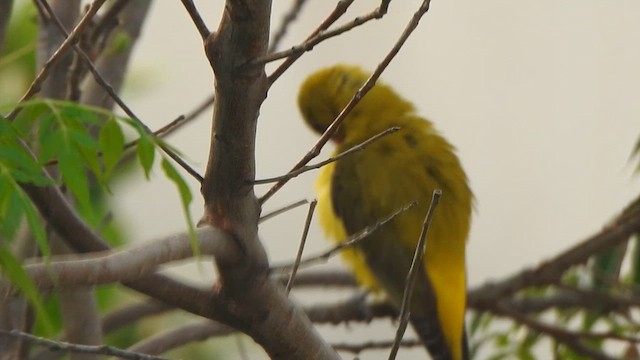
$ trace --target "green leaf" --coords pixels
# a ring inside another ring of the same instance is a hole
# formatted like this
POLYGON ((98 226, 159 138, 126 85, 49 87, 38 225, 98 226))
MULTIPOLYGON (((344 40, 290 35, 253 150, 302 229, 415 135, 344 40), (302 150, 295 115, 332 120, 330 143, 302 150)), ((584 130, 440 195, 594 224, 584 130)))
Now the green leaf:
POLYGON ((6 240, 12 240, 16 234, 23 217, 23 211, 17 195, 9 185, 9 181, 4 181, 0 181, 0 219, 3 219, 0 223, 0 235, 6 240))
POLYGON ((113 120, 107 121, 100 131, 99 136, 99 143, 102 154, 102 158, 105 169, 105 175, 108 179, 111 175, 113 170, 119 161, 124 151, 125 140, 123 132, 117 121, 113 120))
POLYGON ((77 152, 84 161, 81 163, 90 169, 99 181, 104 181, 98 157, 98 143, 91 136, 86 129, 82 128, 78 129, 76 128, 71 128, 68 133, 71 141, 72 141, 71 148, 77 152))
POLYGON ((34 307, 39 318, 43 320, 49 333, 53 333, 51 322, 41 300, 35 284, 21 265, 18 259, 13 256, 10 251, 4 247, 0 247, 0 268, 4 276, 9 279, 13 286, 15 286, 27 299, 34 307))
POLYGON ((39 216, 31 201, 23 191, 18 187, 15 192, 19 195, 22 205, 22 209, 24 213, 30 230, 34 236, 41 252, 44 258, 48 261, 50 257, 50 251, 46 236, 46 233, 39 216))
POLYGON ((118 31, 112 35, 112 39, 109 46, 106 50, 107 53, 112 54, 118 54, 123 52, 130 48, 132 44, 132 40, 130 35, 123 31, 118 31))
POLYGON ((621 266, 626 253, 627 245, 628 244, 624 243, 604 252, 604 253, 597 255, 593 267, 594 287, 599 290, 606 290, 617 283, 619 279, 621 266))
POLYGON ((0 141, 0 168, 2 168, 15 179, 20 182, 27 183, 33 183, 39 185, 44 185, 50 183, 49 179, 43 175, 41 168, 29 154, 17 144, 2 144, 0 141))
POLYGON ((45 116, 40 122, 39 129, 39 140, 40 148, 38 154, 38 158, 41 164, 44 164, 55 158, 64 146, 65 141, 62 132, 56 129, 55 123, 53 117, 49 116, 45 116))
POLYGON ((140 136, 138 140, 136 151, 140 162, 144 170, 146 179, 149 179, 150 172, 153 165, 155 152, 154 144, 149 136, 145 134, 140 136))
POLYGON ((86 174, 83 167, 81 165, 81 159, 78 153, 69 148, 65 148, 60 152, 58 165, 62 176, 63 182, 75 197, 75 199, 79 205, 79 209, 84 216, 89 219, 93 219, 92 209, 88 181, 86 174))
POLYGON ((178 188, 181 200, 183 210, 186 220, 192 248, 195 256, 199 256, 200 252, 199 245, 196 238, 195 229, 194 225, 192 221, 189 206, 193 198, 190 190, 186 182, 169 161, 164 157, 160 163, 165 174, 178 188))

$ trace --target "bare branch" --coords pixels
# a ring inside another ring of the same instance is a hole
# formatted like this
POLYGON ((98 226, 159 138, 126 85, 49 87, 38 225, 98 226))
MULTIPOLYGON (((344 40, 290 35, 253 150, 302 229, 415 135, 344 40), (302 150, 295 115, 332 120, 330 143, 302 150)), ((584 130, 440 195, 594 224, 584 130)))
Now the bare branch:
MULTIPOLYGON (((98 20, 92 33, 90 40, 92 44, 101 41, 100 39, 106 39, 114 28, 118 25, 118 17, 122 12, 124 8, 132 2, 129 0, 115 0, 98 20)), ((135 6, 143 8, 147 6, 146 4, 136 4, 135 6)), ((139 1, 143 3, 148 1, 139 1)), ((143 24, 141 20, 139 25, 143 24)))
POLYGON ((241 247, 243 256, 228 259, 215 258, 220 277, 217 287, 219 292, 233 304, 234 313, 245 321, 244 327, 234 326, 252 337, 272 357, 296 359, 337 359, 337 354, 321 338, 306 316, 287 297, 277 282, 268 276, 268 258, 257 234, 260 206, 255 195, 253 183, 255 176, 255 143, 257 122, 260 107, 266 96, 268 88, 264 65, 243 65, 265 54, 268 46, 268 36, 270 28, 271 1, 259 0, 226 0, 221 22, 216 32, 209 36, 205 42, 205 51, 215 75, 215 98, 209 158, 201 190, 205 203, 205 213, 201 221, 229 232, 235 245, 241 247))
MULTIPOLYGON (((88 50, 93 59, 97 56, 95 67, 108 84, 113 88, 115 93, 119 93, 135 46, 139 39, 142 27, 145 23, 152 0, 139 0, 135 1, 125 0, 119 0, 111 3, 105 14, 101 17, 90 38, 85 41, 91 42, 92 49, 88 50), (122 46, 122 40, 126 37, 126 46, 122 46), (95 44, 100 42, 105 42, 105 44, 95 44)), ((84 80, 81 85, 81 92, 80 103, 95 106, 111 110, 114 104, 114 98, 107 93, 104 87, 91 76, 85 76, 84 80)))
POLYGON ((294 282, 294 280, 298 270, 308 234, 309 229, 317 203, 317 200, 314 199, 309 205, 307 217, 305 223, 303 232, 298 250, 293 267, 286 285, 285 293, 289 294, 294 282))
MULTIPOLYGON (((561 289, 556 293, 543 296, 521 296, 502 299, 500 303, 515 311, 523 314, 532 313, 540 313, 550 309, 581 309, 609 313, 613 312, 623 314, 627 314, 630 308, 640 306, 640 296, 632 292, 626 293, 615 293, 591 290, 579 289, 561 289)), ((472 292, 470 295, 469 307, 473 309, 475 300, 472 292)))
POLYGON ((412 296, 415 282, 418 272, 423 270, 423 259, 426 248, 426 238, 431 222, 433 214, 439 202, 442 192, 439 188, 433 191, 430 205, 424 220, 421 232, 407 277, 400 309, 400 322, 398 326, 394 343, 389 356, 389 360, 395 359, 403 338, 405 332, 409 322, 410 312, 410 300, 412 296))
MULTIPOLYGON (((345 13, 354 0, 340 0, 332 12, 320 25, 317 29, 313 31, 305 41, 305 42, 309 41, 327 29, 345 13)), ((282 64, 269 76, 268 81, 269 87, 305 52, 303 51, 296 54, 290 54, 285 62, 282 64)), ((251 64, 264 64, 270 61, 277 54, 271 54, 269 55, 264 55, 261 57, 257 57, 251 61, 251 64)))
POLYGON ((207 27, 204 21, 200 15, 194 4, 192 0, 181 0, 184 7, 187 11, 190 16, 200 35, 203 41, 207 39, 211 33, 207 27))
MULTIPOLYGON (((134 281, 126 282, 125 285, 165 303, 213 320, 217 320, 241 329, 246 325, 236 316, 231 313, 224 302, 208 289, 205 290, 184 284, 169 277, 157 273, 134 281)), ((89 226, 80 219, 57 188, 53 186, 38 187, 31 184, 20 184, 34 203, 43 217, 54 230, 79 252, 92 252, 105 251, 110 249, 106 242, 91 230, 89 226)))
POLYGON ((313 305, 305 307, 305 311, 313 322, 319 324, 333 324, 346 323, 354 321, 363 322, 369 322, 373 319, 382 318, 387 318, 390 320, 396 319, 398 315, 398 311, 389 303, 379 302, 370 303, 366 301, 366 297, 362 293, 345 300, 329 304, 313 305))
POLYGON ((148 354, 160 354, 197 341, 204 341, 213 337, 218 337, 231 334, 236 333, 235 329, 229 327, 219 323, 211 321, 199 321, 165 331, 146 338, 139 342, 128 348, 128 350, 148 354))
POLYGON ((271 43, 269 47, 267 52, 270 53, 274 52, 278 47, 282 39, 283 39, 292 23, 296 20, 307 0, 296 0, 286 14, 281 22, 279 28, 275 32, 272 38, 271 43))
POLYGON ((391 134, 400 130, 400 127, 392 127, 374 136, 342 153, 341 153, 326 160, 315 164, 303 166, 284 175, 265 179, 255 180, 253 184, 262 184, 291 179, 311 170, 317 169, 331 163, 339 160, 342 158, 363 150, 372 143, 387 135, 391 134))
MULTIPOLYGON (((317 287, 338 287, 357 288, 358 284, 352 274, 346 271, 340 270, 305 270, 298 273, 294 287, 294 288, 317 287)), ((274 278, 284 284, 288 281, 289 275, 285 272, 272 275, 274 278)))
MULTIPOLYGON (((345 352, 349 352, 354 354, 358 354, 364 351, 387 349, 393 346, 395 340, 393 341, 372 341, 356 344, 343 343, 331 344, 336 350, 345 352)), ((407 348, 423 346, 423 343, 418 339, 411 340, 404 340, 400 342, 400 347, 407 348)))
POLYGON ((563 274, 571 267, 585 262, 594 255, 616 246, 628 240, 630 236, 640 231, 640 207, 635 199, 623 213, 614 219, 612 223, 596 234, 577 244, 535 267, 525 269, 499 282, 491 282, 470 291, 469 296, 469 305, 479 310, 493 308, 496 301, 513 294, 526 287, 544 286, 559 282, 563 274))
POLYGON ((212 106, 214 102, 214 95, 210 95, 192 110, 184 116, 180 116, 173 121, 159 129, 154 132, 154 135, 161 137, 165 137, 171 134, 183 126, 187 124, 202 114, 206 110, 212 106))
POLYGON ((15 330, 9 331, 0 330, 0 336, 9 336, 25 340, 30 343, 46 347, 53 351, 69 353, 75 353, 92 354, 117 356, 124 359, 137 360, 165 360, 165 358, 127 351, 105 345, 83 345, 51 340, 15 330))
MULTIPOLYGON (((369 78, 362 87, 358 90, 333 122, 326 130, 310 151, 293 167, 291 171, 295 171, 305 165, 311 160, 319 155, 321 150, 335 133, 340 125, 352 110, 375 84, 377 80, 402 47, 408 38, 418 25, 421 18, 429 9, 430 0, 425 0, 409 22, 400 37, 369 78)), ((272 186, 259 200, 262 205, 287 183, 289 179, 283 179, 272 186)))
MULTIPOLYGON (((29 88, 19 101, 19 104, 31 98, 40 91, 41 86, 48 76, 53 67, 66 52, 71 45, 73 45, 79 34, 85 30, 99 9, 107 0, 94 0, 89 8, 73 30, 55 52, 47 61, 31 84, 29 88)), ((17 105, 6 117, 7 119, 12 120, 19 114, 23 107, 17 105)))
POLYGON ((539 321, 513 311, 502 306, 498 306, 496 310, 501 315, 506 316, 538 332, 543 333, 549 336, 578 354, 583 355, 590 359, 605 360, 614 360, 615 358, 611 357, 600 351, 584 343, 579 334, 554 326, 543 323, 539 321))
MULTIPOLYGON (((153 131, 139 118, 133 112, 129 107, 116 93, 113 88, 102 76, 98 70, 94 65, 91 59, 76 43, 71 45, 78 54, 94 77, 95 80, 130 118, 136 122, 148 135, 153 135, 153 131)), ((194 169, 190 166, 178 155, 166 145, 160 141, 156 143, 166 154, 193 177, 201 183, 204 178, 194 169)), ((61 32, 69 37, 63 25, 51 9, 46 1, 40 0, 43 7, 47 10, 48 14, 55 23, 61 32)))
MULTIPOLYGON (((339 241, 337 245, 326 251, 320 254, 312 256, 306 259, 299 261, 299 265, 307 266, 328 261, 328 259, 337 254, 344 249, 355 245, 362 241, 365 241, 368 236, 382 226, 397 216, 415 206, 417 202, 413 202, 397 210, 385 218, 377 221, 373 224, 356 233, 343 241, 339 241)), ((296 264, 290 264, 288 265, 272 266, 271 271, 286 272, 291 271, 296 264)))
MULTIPOLYGON (((289 58, 293 57, 296 59, 300 57, 303 53, 310 51, 317 45, 322 42, 331 38, 336 37, 368 22, 375 19, 380 19, 383 15, 379 7, 373 11, 362 16, 357 17, 348 23, 329 31, 324 31, 307 40, 301 44, 284 51, 267 55, 257 61, 266 63, 278 60, 284 58, 289 58)), ((273 76, 278 73, 274 72, 274 74, 270 78, 272 84, 278 78, 273 76)))
POLYGON ((126 306, 106 314, 102 320, 102 325, 103 333, 107 334, 123 327, 134 323, 148 316, 151 316, 163 313, 173 309, 173 308, 164 303, 154 300, 147 300, 147 301, 126 306))
POLYGON ((303 205, 309 203, 309 201, 305 199, 303 199, 288 205, 287 205, 260 216, 259 223, 261 223, 281 214, 288 211, 303 205))
MULTIPOLYGON (((49 264, 41 263, 24 266, 40 289, 62 288, 69 288, 117 282, 133 281, 156 271, 158 266, 171 261, 181 260, 193 256, 193 250, 188 233, 180 233, 130 248, 105 254, 95 253, 76 255, 53 256, 49 264)), ((238 256, 236 247, 228 247, 232 242, 225 238, 227 234, 214 228, 208 227, 196 229, 196 236, 201 253, 224 257, 238 256)))

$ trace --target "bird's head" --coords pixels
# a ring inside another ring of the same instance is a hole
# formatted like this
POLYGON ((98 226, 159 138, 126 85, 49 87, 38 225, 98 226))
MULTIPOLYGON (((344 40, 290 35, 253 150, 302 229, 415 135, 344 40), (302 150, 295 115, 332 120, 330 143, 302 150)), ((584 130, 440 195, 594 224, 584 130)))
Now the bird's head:
MULTIPOLYGON (((371 75, 356 66, 339 64, 331 67, 321 69, 308 77, 301 86, 298 97, 298 105, 305 121, 312 129, 319 133, 323 133, 330 125, 354 96, 357 91, 362 87, 371 75)), ((377 83, 361 100, 345 120, 332 139, 339 142, 343 139, 350 126, 350 120, 357 118, 359 114, 367 113, 367 119, 375 119, 391 110, 404 112, 413 110, 412 105, 402 99, 390 88, 383 84, 377 83)))

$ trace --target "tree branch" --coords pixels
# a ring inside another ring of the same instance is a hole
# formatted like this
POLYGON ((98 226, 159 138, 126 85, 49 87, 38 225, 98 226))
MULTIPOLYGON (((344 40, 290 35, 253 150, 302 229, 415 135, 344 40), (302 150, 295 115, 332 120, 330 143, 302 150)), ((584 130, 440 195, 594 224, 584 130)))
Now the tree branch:
POLYGON ((640 207, 636 199, 623 213, 614 219, 612 223, 596 234, 562 252, 556 256, 543 262, 535 267, 525 269, 499 282, 491 282, 469 291, 468 307, 480 310, 493 308, 496 302, 515 293, 523 288, 550 285, 558 282, 564 273, 571 267, 585 262, 594 255, 616 246, 628 240, 630 236, 640 231, 640 207))
MULTIPOLYGON (((382 73, 397 54, 411 34, 418 25, 420 20, 429 9, 430 0, 425 0, 408 23, 403 32, 394 45, 376 68, 372 75, 367 80, 357 91, 333 122, 326 130, 309 152, 295 165, 290 172, 297 170, 319 155, 322 149, 335 133, 340 125, 365 95, 371 90, 382 73)), ((263 204, 285 185, 290 180, 285 178, 279 181, 270 188, 259 200, 260 204, 263 204)), ((382 5, 388 5, 389 1, 383 0, 382 5)))
MULTIPOLYGON (((152 274, 136 280, 125 282, 124 285, 150 296, 165 303, 204 317, 222 322, 241 329, 247 326, 239 318, 231 314, 227 308, 228 304, 210 291, 190 286, 166 276, 158 274, 152 274)), ((65 239, 78 252, 96 252, 110 250, 109 246, 80 219, 57 188, 53 186, 40 187, 30 184, 20 184, 32 200, 42 215, 57 233, 65 239)))
MULTIPOLYGON (((19 101, 21 103, 31 98, 37 93, 39 92, 42 84, 47 78, 53 67, 61 58, 75 41, 80 33, 84 31, 91 21, 99 9, 107 0, 94 0, 90 7, 69 35, 50 58, 46 62, 36 77, 31 84, 29 88, 19 101)), ((12 120, 19 114, 23 107, 17 105, 6 117, 7 119, 12 120)))
POLYGON ((167 330, 146 338, 130 347, 126 350, 148 354, 160 354, 197 341, 204 341, 213 337, 219 337, 230 334, 236 333, 236 330, 219 323, 211 321, 200 321, 167 330))
POLYGON ((123 359, 138 360, 166 360, 166 358, 148 355, 141 353, 136 353, 119 349, 114 347, 103 345, 83 345, 51 340, 26 333, 17 331, 8 331, 0 330, 0 336, 8 336, 25 340, 30 343, 46 347, 52 351, 71 353, 88 354, 107 355, 116 356, 123 359))
MULTIPOLYGON (((185 259, 194 255, 190 240, 189 234, 185 232, 148 242, 126 249, 104 253, 92 253, 84 255, 71 255, 53 256, 49 264, 44 263, 32 264, 24 267, 40 289, 61 289, 95 285, 116 282, 132 281, 153 273, 160 265, 173 261, 185 259)), ((232 242, 224 238, 227 234, 209 226, 196 230, 196 236, 201 254, 225 257, 230 256, 238 256, 235 252, 238 248, 225 246, 232 242)), ((0 284, 0 293, 7 291, 4 287, 10 284, 0 284)))
POLYGON ((260 207, 254 193, 253 181, 255 177, 255 142, 257 121, 260 107, 266 96, 268 88, 264 65, 246 66, 251 60, 265 54, 267 50, 271 10, 271 1, 259 0, 227 0, 222 19, 217 31, 206 39, 205 51, 215 75, 215 98, 210 152, 207 168, 201 190, 205 203, 205 213, 201 222, 213 225, 229 233, 235 245, 241 249, 242 256, 231 258, 216 258, 220 279, 217 288, 219 295, 233 303, 235 315, 243 318, 249 326, 241 329, 255 340, 272 357, 294 359, 337 359, 337 354, 321 338, 305 315, 287 298, 280 285, 268 276, 268 262, 265 251, 257 235, 260 207))

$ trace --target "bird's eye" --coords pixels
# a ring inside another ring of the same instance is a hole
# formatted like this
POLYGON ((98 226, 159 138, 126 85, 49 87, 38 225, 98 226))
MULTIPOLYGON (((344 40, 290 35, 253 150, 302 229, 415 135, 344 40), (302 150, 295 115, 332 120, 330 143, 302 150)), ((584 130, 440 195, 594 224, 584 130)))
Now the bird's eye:
POLYGON ((336 89, 336 93, 340 94, 339 93, 343 90, 341 89, 347 84, 349 80, 349 76, 347 74, 341 73, 337 83, 336 89))
POLYGON ((408 147, 414 148, 418 145, 418 141, 412 134, 408 133, 403 136, 404 141, 410 146, 408 147))

